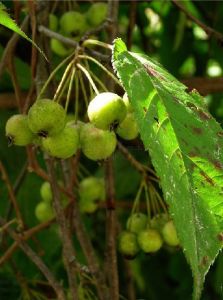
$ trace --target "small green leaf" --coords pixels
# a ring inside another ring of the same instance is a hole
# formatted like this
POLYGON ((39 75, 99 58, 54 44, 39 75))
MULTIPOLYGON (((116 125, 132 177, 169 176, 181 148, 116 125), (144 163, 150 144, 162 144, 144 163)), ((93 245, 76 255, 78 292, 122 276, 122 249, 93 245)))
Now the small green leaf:
POLYGON ((9 15, 6 10, 6 8, 0 1, 0 25, 2 25, 13 31, 21 36, 33 44, 44 57, 47 61, 47 58, 43 51, 38 47, 36 43, 31 40, 18 26, 15 22, 9 15))
POLYGON ((205 276, 222 246, 223 216, 223 132, 220 126, 209 113, 201 96, 194 91, 190 94, 185 91, 186 87, 159 65, 146 56, 142 56, 126 51, 119 51, 118 39, 114 47, 113 64, 127 93, 134 110, 143 143, 149 151, 153 164, 159 177, 163 192, 176 226, 179 238, 188 262, 191 267, 194 279, 194 299, 200 299, 205 276))

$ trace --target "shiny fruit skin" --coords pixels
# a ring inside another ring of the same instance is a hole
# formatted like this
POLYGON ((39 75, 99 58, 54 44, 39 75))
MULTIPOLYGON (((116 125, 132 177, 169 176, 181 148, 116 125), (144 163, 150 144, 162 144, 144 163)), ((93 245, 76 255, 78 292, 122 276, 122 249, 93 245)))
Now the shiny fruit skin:
POLYGON ((55 216, 55 214, 52 207, 50 203, 45 201, 42 201, 38 203, 35 209, 35 214, 37 219, 41 222, 45 222, 49 220, 55 216))
POLYGON ((58 133, 64 128, 65 124, 65 120, 66 114, 64 108, 59 104, 51 100, 47 99, 40 99, 42 100, 37 100, 31 107, 29 110, 28 115, 28 123, 29 127, 32 132, 37 134, 40 136, 45 137, 54 135, 58 133))
POLYGON ((163 243, 162 238, 158 231, 154 229, 145 229, 138 233, 138 243, 140 248, 146 253, 152 253, 156 252, 161 248, 163 243))
POLYGON ((9 145, 25 146, 33 142, 34 137, 35 137, 28 125, 28 119, 26 115, 19 114, 11 116, 11 117, 7 120, 5 128, 7 138, 8 138, 9 145))
POLYGON ((162 235, 164 240, 167 245, 175 247, 175 246, 179 246, 180 243, 178 238, 177 235, 176 229, 172 220, 170 220, 163 226, 162 231, 162 235))
POLYGON ((92 4, 86 14, 87 20, 89 24, 95 27, 99 26, 103 21, 105 21, 107 15, 108 7, 106 3, 99 3, 101 2, 93 4, 92 4))
POLYGON ((133 114, 132 113, 128 113, 124 120, 118 126, 116 131, 118 135, 122 138, 126 140, 132 140, 136 138, 138 136, 139 132, 138 126, 133 114))
POLYGON ((47 137, 42 139, 42 147, 44 151, 45 151, 51 156, 62 159, 66 159, 74 155, 76 152, 79 146, 79 133, 77 127, 73 126, 72 126, 68 124, 65 128, 56 135, 47 137))
POLYGON ((128 230, 134 233, 138 233, 144 229, 145 229, 146 225, 147 225, 148 219, 147 215, 146 215, 142 213, 134 213, 128 218, 126 226, 127 230, 128 230))
POLYGON ((119 235, 118 242, 118 248, 119 252, 123 254, 126 258, 131 259, 132 259, 137 255, 140 250, 137 240, 137 238, 136 234, 128 231, 124 231, 119 235))
POLYGON ((97 128, 93 125, 89 123, 86 123, 81 129, 80 136, 80 140, 81 148, 85 156, 94 161, 103 160, 111 156, 112 154, 115 150, 117 142, 116 136, 115 136, 114 132, 106 131, 97 128))
POLYGON ((40 188, 40 193, 42 200, 48 202, 52 202, 53 196, 50 184, 50 183, 46 181, 44 182, 43 182, 40 188))
POLYGON ((125 105, 121 97, 120 97, 116 94, 108 92, 98 94, 95 98, 93 98, 89 104, 87 113, 90 121, 91 122, 98 128, 106 130, 110 130, 111 126, 116 125, 122 122, 126 116, 127 112, 125 105))

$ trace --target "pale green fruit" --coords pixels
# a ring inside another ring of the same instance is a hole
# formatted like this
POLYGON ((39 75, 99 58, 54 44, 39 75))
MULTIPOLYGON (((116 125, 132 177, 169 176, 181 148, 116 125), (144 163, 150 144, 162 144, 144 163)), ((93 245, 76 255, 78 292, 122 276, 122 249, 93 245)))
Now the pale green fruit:
POLYGON ((80 200, 79 203, 79 208, 81 213, 85 213, 90 214, 94 213, 98 208, 98 204, 96 202, 89 200, 85 201, 87 200, 80 200))
POLYGON ((106 3, 99 3, 92 4, 86 14, 87 20, 89 24, 95 27, 99 25, 104 21, 105 21, 107 15, 108 7, 106 3))
POLYGON ((126 92, 123 96, 123 100, 126 106, 128 112, 131 112, 129 113, 133 112, 133 108, 129 100, 127 93, 126 92))
POLYGON ((127 230, 128 230, 134 233, 138 233, 144 229, 145 229, 146 225, 147 225, 148 219, 147 215, 146 215, 142 213, 134 213, 128 218, 126 226, 127 230))
POLYGON ((11 145, 25 146, 33 142, 33 140, 35 136, 28 126, 28 119, 26 115, 19 114, 15 115, 14 115, 7 120, 5 128, 7 139, 8 137, 8 144, 11 145))
POLYGON ((69 158, 75 154, 79 146, 79 134, 78 129, 76 126, 72 126, 68 124, 65 128, 56 135, 43 138, 42 143, 42 148, 51 156, 63 159, 69 158))
POLYGON ((105 184, 104 179, 91 176, 82 180, 79 185, 79 190, 80 200, 85 201, 91 201, 104 200, 105 198, 105 184))
POLYGON ((132 259, 137 255, 140 250, 137 240, 137 238, 136 234, 128 231, 124 231, 119 235, 118 242, 118 248, 119 252, 123 254, 126 258, 131 259, 132 259))
POLYGON ((136 138, 138 136, 139 132, 138 126, 133 114, 132 113, 128 113, 126 117, 118 126, 116 131, 118 135, 122 138, 126 140, 132 140, 136 138))
POLYGON ((92 160, 102 160, 107 158, 112 155, 112 154, 115 150, 117 142, 116 136, 115 136, 114 132, 107 131, 96 128, 93 124, 87 123, 81 128, 80 135, 80 140, 81 148, 85 156, 92 160))
POLYGON ((138 233, 138 243, 140 248, 146 253, 151 253, 156 252, 161 248, 163 243, 162 238, 158 231, 154 229, 145 229, 138 233))
POLYGON ((40 190, 40 194, 43 200, 47 202, 51 202, 53 198, 51 187, 49 182, 46 181, 42 183, 40 190))
POLYGON ((72 49, 68 49, 58 40, 54 38, 53 37, 50 41, 51 50, 56 54, 61 57, 63 57, 67 56, 71 53, 72 49))
POLYGON ((180 243, 178 238, 177 235, 176 229, 172 220, 170 220, 163 226, 162 230, 162 234, 163 238, 167 245, 172 246, 179 246, 180 243))
POLYGON ((32 132, 37 134, 42 137, 45 137, 54 135, 58 133, 64 128, 65 124, 65 120, 66 114, 64 108, 59 104, 51 100, 47 99, 42 99, 36 101, 29 110, 28 115, 28 125, 32 132))
POLYGON ((58 20, 57 16, 53 14, 49 14, 49 29, 56 32, 58 28, 58 20))
POLYGON ((86 19, 85 15, 80 13, 76 11, 70 11, 63 14, 60 19, 60 23, 61 29, 66 33, 64 34, 73 35, 80 35, 86 31, 87 26, 86 19))
POLYGON ((104 92, 97 95, 89 104, 87 113, 88 113, 89 120, 98 128, 106 130, 109 130, 112 126, 117 125, 123 121, 126 116, 127 111, 124 103, 121 97, 120 97, 116 94, 108 92, 104 92))
POLYGON ((165 213, 161 213, 156 215, 150 220, 150 224, 149 224, 152 229, 155 229, 159 231, 160 233, 163 227, 169 219, 169 215, 165 213))
POLYGON ((44 222, 49 220, 53 218, 55 215, 55 214, 52 207, 50 203, 45 201, 42 201, 38 203, 35 209, 35 213, 36 217, 40 222, 44 222))

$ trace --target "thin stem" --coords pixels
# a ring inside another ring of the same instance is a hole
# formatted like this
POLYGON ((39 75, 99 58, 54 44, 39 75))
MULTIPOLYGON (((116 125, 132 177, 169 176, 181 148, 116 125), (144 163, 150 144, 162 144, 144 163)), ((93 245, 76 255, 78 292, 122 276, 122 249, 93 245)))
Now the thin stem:
POLYGON ((84 59, 89 60, 93 62, 99 66, 107 75, 111 77, 114 81, 115 82, 121 87, 122 87, 122 86, 118 79, 105 67, 97 60, 94 58, 87 55, 81 55, 77 56, 81 59, 84 59))
POLYGON ((80 71, 79 70, 78 75, 80 83, 84 98, 84 100, 86 108, 88 107, 88 99, 85 86, 83 80, 82 72, 80 71))
POLYGON ((100 85, 103 91, 108 92, 108 90, 104 84, 95 73, 93 73, 90 69, 89 72, 92 77, 95 81, 96 82, 100 85))
POLYGON ((47 88, 50 82, 53 78, 59 69, 72 58, 73 54, 71 55, 66 58, 59 64, 58 65, 51 73, 47 80, 41 89, 39 94, 37 98, 37 100, 41 99, 41 98, 43 94, 47 88))
POLYGON ((65 111, 67 112, 68 107, 70 99, 72 89, 73 85, 73 81, 76 71, 76 69, 74 65, 73 67, 70 80, 69 85, 67 96, 65 107, 65 111))
POLYGON ((88 47, 88 45, 93 45, 100 46, 106 49, 112 50, 112 48, 113 48, 111 44, 108 44, 98 40, 88 39, 84 41, 83 44, 84 47, 88 47))
POLYGON ((76 123, 78 119, 79 109, 79 81, 77 76, 75 79, 75 121, 76 123))
POLYGON ((95 84, 94 83, 93 79, 92 79, 90 74, 87 69, 78 63, 77 66, 85 75, 89 81, 93 89, 96 94, 99 94, 99 92, 95 84))

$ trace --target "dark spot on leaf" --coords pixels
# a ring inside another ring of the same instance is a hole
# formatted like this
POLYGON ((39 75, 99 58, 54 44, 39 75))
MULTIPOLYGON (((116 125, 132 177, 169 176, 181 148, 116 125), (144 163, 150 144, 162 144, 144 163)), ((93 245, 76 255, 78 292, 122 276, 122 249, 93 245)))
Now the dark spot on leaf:
POLYGON ((187 101, 186 106, 192 109, 197 110, 197 109, 196 105, 190 102, 188 102, 187 101))
POLYGON ((147 108, 145 107, 143 107, 144 112, 147 113, 147 108))
POLYGON ((223 137, 223 131, 218 132, 217 134, 219 137, 223 137))
POLYGON ((204 177, 207 182, 214 186, 214 182, 213 181, 205 172, 201 171, 200 170, 200 174, 204 177))
POLYGON ((217 236, 217 239, 222 242, 223 242, 223 233, 219 233, 217 236))
POLYGON ((201 260, 200 265, 202 266, 206 266, 208 264, 209 258, 208 256, 204 256, 201 260))
POLYGON ((157 117, 154 117, 154 119, 159 125, 159 121, 157 117))
POLYGON ((146 64, 143 65, 147 73, 151 76, 161 79, 165 80, 165 78, 159 73, 150 66, 146 64))
POLYGON ((211 118, 212 117, 205 112, 200 109, 199 108, 198 113, 199 117, 203 120, 210 120, 211 118))
POLYGON ((173 96, 173 99, 175 103, 179 104, 180 102, 177 98, 173 96))
POLYGON ((222 162, 215 160, 217 161, 213 161, 213 165, 214 165, 216 169, 222 170, 223 168, 222 164, 220 163, 222 162))
POLYGON ((202 133, 202 128, 196 127, 192 127, 193 132, 198 135, 201 135, 202 133))
POLYGON ((192 152, 191 150, 188 154, 189 157, 194 157, 198 156, 196 152, 192 150, 192 152))

